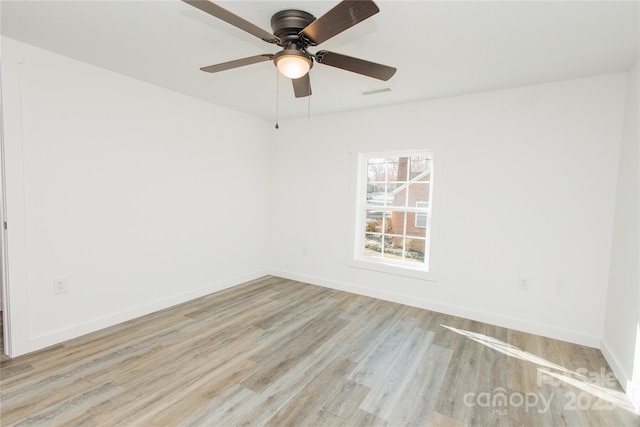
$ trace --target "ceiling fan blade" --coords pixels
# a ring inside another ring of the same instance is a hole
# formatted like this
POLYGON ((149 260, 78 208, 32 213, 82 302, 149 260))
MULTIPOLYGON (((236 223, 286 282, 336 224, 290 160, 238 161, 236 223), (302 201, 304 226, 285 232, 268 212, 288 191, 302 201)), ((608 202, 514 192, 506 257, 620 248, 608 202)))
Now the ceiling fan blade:
POLYGON ((328 51, 319 51, 315 56, 318 63, 335 67, 348 71, 386 81, 390 79, 396 72, 396 68, 368 61, 328 51))
POLYGON ((296 98, 300 98, 309 96, 312 94, 311 89, 309 73, 308 73, 303 76, 297 79, 292 79, 295 96, 296 98))
POLYGON ((185 2, 213 16, 226 22, 267 42, 276 44, 279 42, 279 38, 265 30, 223 8, 210 0, 182 0, 185 2))
POLYGON ((274 55, 270 54, 263 54, 231 61, 226 62, 218 64, 208 66, 200 68, 200 70, 211 73, 214 73, 231 69, 266 61, 272 60, 274 55))
POLYGON ((305 27, 299 34, 317 45, 327 40, 379 12, 378 8, 372 0, 344 0, 337 5, 322 16, 305 27))

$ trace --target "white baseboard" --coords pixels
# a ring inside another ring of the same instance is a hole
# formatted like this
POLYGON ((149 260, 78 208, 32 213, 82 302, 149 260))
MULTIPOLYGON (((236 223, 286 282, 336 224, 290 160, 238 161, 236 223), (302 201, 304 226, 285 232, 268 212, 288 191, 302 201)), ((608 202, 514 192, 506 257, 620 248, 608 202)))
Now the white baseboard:
POLYGON ((630 380, 622 368, 610 346, 607 344, 606 340, 603 339, 600 347, 601 351, 607 362, 618 379, 619 382, 625 391, 627 391, 627 385, 630 384, 630 380))
POLYGON ((599 349, 601 342, 601 337, 563 329, 548 325, 533 322, 529 322, 509 317, 481 311, 470 308, 423 299, 387 291, 378 290, 355 284, 330 280, 325 278, 305 275, 278 269, 272 269, 268 272, 272 275, 307 283, 366 296, 442 313, 452 315, 524 332, 530 333, 599 349))
POLYGON ((85 322, 38 336, 29 338, 29 352, 38 350, 56 344, 130 320, 161 310, 216 292, 268 275, 268 271, 256 271, 250 273, 223 280, 219 282, 178 294, 163 298, 104 316, 89 320, 85 322))
POLYGON ((620 384, 625 391, 639 416, 640 414, 640 390, 634 388, 632 379, 627 372, 623 369, 610 345, 603 339, 600 347, 602 354, 616 376, 620 384))

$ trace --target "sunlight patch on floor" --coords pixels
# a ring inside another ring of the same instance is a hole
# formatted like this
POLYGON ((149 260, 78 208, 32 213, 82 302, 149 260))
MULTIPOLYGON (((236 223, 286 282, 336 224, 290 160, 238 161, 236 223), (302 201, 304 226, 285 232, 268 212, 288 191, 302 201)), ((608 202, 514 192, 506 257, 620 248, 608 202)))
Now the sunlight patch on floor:
MULTIPOLYGON (((549 379, 556 379, 551 381, 551 385, 559 386, 561 382, 575 387, 590 394, 603 401, 604 409, 622 408, 635 414, 636 410, 625 393, 608 387, 608 377, 599 372, 588 373, 580 369, 576 371, 569 369, 493 337, 441 324, 441 326, 506 355, 560 372, 555 372, 545 369, 538 368, 538 387, 542 382, 549 383, 549 379)), ((638 351, 636 351, 636 370, 640 365, 638 361, 638 351)))

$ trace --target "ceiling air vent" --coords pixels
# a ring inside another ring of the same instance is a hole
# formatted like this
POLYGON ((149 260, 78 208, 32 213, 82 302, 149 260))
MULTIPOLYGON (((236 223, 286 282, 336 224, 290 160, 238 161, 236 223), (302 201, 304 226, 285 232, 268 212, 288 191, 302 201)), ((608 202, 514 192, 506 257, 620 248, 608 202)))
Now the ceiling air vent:
POLYGON ((364 95, 370 95, 382 93, 386 92, 390 92, 392 89, 389 87, 385 87, 383 88, 375 89, 361 92, 364 95))

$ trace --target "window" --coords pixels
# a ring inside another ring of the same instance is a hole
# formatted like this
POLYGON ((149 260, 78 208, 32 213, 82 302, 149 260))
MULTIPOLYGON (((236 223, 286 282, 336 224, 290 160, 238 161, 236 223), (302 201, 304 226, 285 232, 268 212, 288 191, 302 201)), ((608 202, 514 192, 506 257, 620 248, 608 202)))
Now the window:
POLYGON ((357 192, 354 261, 374 265, 391 267, 425 272, 429 271, 431 227, 431 210, 433 157, 431 152, 412 152, 410 153, 390 153, 360 154, 358 158, 358 175, 357 192))

